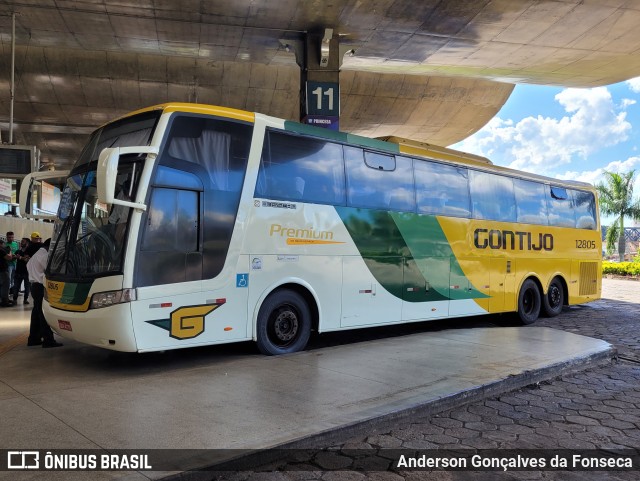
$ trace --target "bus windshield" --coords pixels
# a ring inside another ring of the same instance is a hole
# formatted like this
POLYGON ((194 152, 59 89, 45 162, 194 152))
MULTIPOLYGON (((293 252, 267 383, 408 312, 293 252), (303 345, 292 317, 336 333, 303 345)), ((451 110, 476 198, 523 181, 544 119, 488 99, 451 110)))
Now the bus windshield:
MULTIPOLYGON (((109 206, 99 202, 97 196, 96 175, 97 161, 100 153, 104 148, 149 145, 159 113, 153 112, 115 122, 94 132, 67 180, 62 194, 49 253, 49 263, 46 273, 49 278, 58 280, 87 279, 122 272, 125 242, 128 231, 131 208, 117 205, 109 206)), ((116 199, 135 200, 140 175, 143 165, 143 159, 136 155, 120 157, 115 193, 116 199)))

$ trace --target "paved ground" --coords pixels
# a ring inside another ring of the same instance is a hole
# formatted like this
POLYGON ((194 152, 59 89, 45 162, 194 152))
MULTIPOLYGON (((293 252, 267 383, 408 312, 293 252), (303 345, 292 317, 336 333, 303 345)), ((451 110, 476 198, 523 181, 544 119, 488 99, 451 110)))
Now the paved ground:
POLYGON ((362 454, 383 448, 416 450, 480 448, 485 449, 551 449, 561 453, 563 449, 640 449, 640 281, 604 279, 603 284, 603 299, 591 304, 567 309, 557 318, 539 320, 538 324, 606 340, 618 348, 619 358, 613 363, 468 405, 429 417, 418 418, 393 426, 384 426, 370 433, 345 440, 331 447, 331 451, 312 454, 298 453, 299 459, 267 465, 253 471, 211 473, 212 479, 242 481, 278 481, 295 480, 358 481, 368 479, 376 481, 451 480, 512 480, 526 479, 563 480, 637 480, 640 475, 639 471, 560 471, 544 470, 499 472, 370 470, 357 470, 362 454))

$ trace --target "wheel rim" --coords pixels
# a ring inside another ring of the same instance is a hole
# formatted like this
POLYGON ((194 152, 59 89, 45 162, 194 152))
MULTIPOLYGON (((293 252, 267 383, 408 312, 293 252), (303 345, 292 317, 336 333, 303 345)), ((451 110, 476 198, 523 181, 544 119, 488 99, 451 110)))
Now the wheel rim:
POLYGON ((552 308, 556 308, 560 305, 561 299, 561 294, 560 290, 557 285, 552 285, 549 290, 548 296, 549 304, 552 308))
POLYGON ((272 342, 280 347, 288 345, 296 339, 299 331, 299 316, 296 310, 290 305, 279 307, 273 314, 269 326, 269 336, 272 342))

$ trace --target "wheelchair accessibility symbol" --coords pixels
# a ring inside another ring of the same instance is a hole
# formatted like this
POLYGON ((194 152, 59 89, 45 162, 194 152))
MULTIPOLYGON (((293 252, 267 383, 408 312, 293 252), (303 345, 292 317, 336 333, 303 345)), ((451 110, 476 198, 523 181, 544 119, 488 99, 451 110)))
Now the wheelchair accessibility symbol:
POLYGON ((248 287, 248 273, 245 273, 241 274, 237 274, 236 279, 236 287, 239 288, 244 288, 248 287))

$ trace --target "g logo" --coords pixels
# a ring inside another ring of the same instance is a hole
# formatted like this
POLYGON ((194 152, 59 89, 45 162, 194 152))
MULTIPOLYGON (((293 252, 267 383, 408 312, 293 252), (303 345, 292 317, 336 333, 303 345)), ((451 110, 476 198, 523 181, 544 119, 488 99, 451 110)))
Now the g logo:
POLYGON ((218 305, 206 305, 202 306, 183 307, 176 310, 171 313, 170 324, 170 337, 177 339, 189 339, 194 338, 204 332, 204 320, 205 316, 220 306, 218 305))

